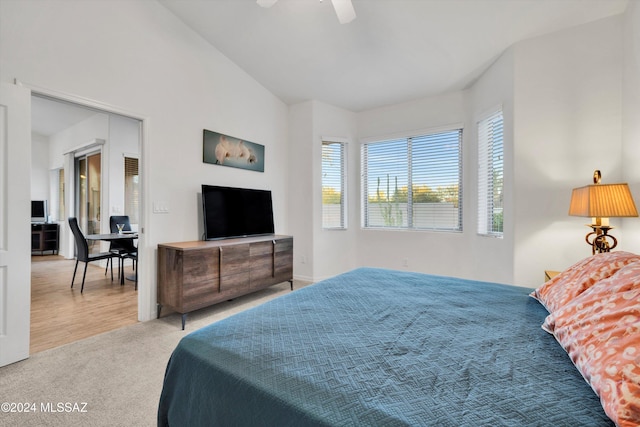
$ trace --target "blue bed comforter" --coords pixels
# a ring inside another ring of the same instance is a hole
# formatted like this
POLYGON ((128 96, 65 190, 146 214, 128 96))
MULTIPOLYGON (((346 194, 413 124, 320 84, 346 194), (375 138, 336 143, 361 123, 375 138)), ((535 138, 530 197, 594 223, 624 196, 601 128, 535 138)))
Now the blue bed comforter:
POLYGON ((191 333, 182 339, 168 362, 158 413, 158 426, 406 426, 612 426, 599 404, 599 399, 583 379, 555 339, 540 328, 547 313, 538 302, 527 296, 531 289, 452 278, 363 267, 307 287, 191 333))

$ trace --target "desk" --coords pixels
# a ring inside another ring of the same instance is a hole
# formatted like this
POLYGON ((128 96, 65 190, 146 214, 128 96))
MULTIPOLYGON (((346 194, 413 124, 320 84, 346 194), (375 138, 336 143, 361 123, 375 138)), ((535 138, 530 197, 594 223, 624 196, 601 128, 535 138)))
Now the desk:
MULTIPOLYGON (((119 233, 97 234, 90 234, 85 236, 88 241, 92 240, 96 241, 97 240, 112 242, 112 241, 133 240, 138 238, 138 232, 124 232, 120 234, 119 233)), ((124 282, 124 264, 122 267, 122 271, 120 275, 120 281, 122 285, 124 282)), ((137 275, 132 275, 134 276, 127 277, 127 280, 135 281, 137 287, 137 275)))

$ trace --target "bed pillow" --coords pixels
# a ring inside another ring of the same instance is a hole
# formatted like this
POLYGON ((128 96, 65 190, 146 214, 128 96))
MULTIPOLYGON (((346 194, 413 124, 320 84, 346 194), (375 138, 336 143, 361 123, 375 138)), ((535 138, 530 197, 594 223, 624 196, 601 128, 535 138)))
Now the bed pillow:
POLYGON ((549 315, 542 327, 554 335, 585 379, 600 398, 605 413, 620 427, 640 426, 640 262, 635 262, 624 267, 611 277, 598 282, 570 303, 549 315))
POLYGON ((581 260, 542 285, 530 294, 534 298, 544 305, 549 313, 554 312, 571 301, 598 281, 609 277, 626 265, 633 262, 640 261, 640 256, 632 253, 621 251, 596 254, 581 260))

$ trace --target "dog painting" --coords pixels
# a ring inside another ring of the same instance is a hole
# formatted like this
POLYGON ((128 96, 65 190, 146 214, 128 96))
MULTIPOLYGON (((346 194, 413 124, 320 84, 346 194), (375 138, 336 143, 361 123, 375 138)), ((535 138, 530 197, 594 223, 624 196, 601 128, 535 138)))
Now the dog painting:
POLYGON ((219 133, 210 131, 205 129, 203 133, 203 162, 257 171, 264 172, 264 146, 219 133))

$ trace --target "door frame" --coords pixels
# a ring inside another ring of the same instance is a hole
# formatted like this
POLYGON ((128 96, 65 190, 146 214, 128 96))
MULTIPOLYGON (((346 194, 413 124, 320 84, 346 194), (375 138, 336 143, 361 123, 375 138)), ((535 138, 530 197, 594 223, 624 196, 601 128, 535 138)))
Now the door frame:
MULTIPOLYGON (((81 230, 86 234, 99 234, 102 232, 101 221, 97 222, 97 229, 92 230, 89 226, 89 221, 91 221, 91 217, 88 210, 84 219, 81 214, 82 206, 80 200, 84 197, 88 206, 92 202, 91 199, 92 178, 90 172, 90 158, 94 156, 100 156, 100 196, 98 199, 99 207, 103 206, 103 199, 107 200, 103 187, 104 178, 103 180, 104 158, 105 157, 101 145, 88 152, 80 154, 76 152, 74 162, 75 166, 73 171, 75 184, 74 185, 73 193, 75 209, 74 216, 78 218, 78 224, 81 230), (82 193, 80 180, 83 172, 85 173, 87 184, 84 195, 82 193), (86 169, 85 171, 80 170, 79 165, 84 158, 86 169)), ((90 244, 90 253, 93 252, 90 244)))
POLYGON ((2 167, 0 178, 0 252, 0 367, 29 357, 30 331, 31 276, 30 251, 31 234, 29 206, 31 173, 23 166, 31 163, 31 97, 28 91, 5 82, 0 82, 0 163, 2 167))
MULTIPOLYGON (((149 169, 145 160, 146 154, 149 150, 150 119, 148 115, 130 111, 120 107, 87 98, 42 87, 15 79, 15 84, 30 90, 32 95, 44 96, 55 100, 73 103, 80 106, 96 110, 100 112, 115 114, 140 121, 140 133, 139 137, 140 145, 140 163, 139 168, 141 184, 140 209, 140 220, 138 246, 138 321, 145 321, 157 318, 156 298, 151 285, 152 269, 151 261, 155 253, 154 249, 147 246, 146 234, 148 230, 146 225, 150 223, 150 209, 147 209, 147 198, 150 193, 148 174, 149 169)), ((67 182, 70 177, 64 177, 67 182)))

